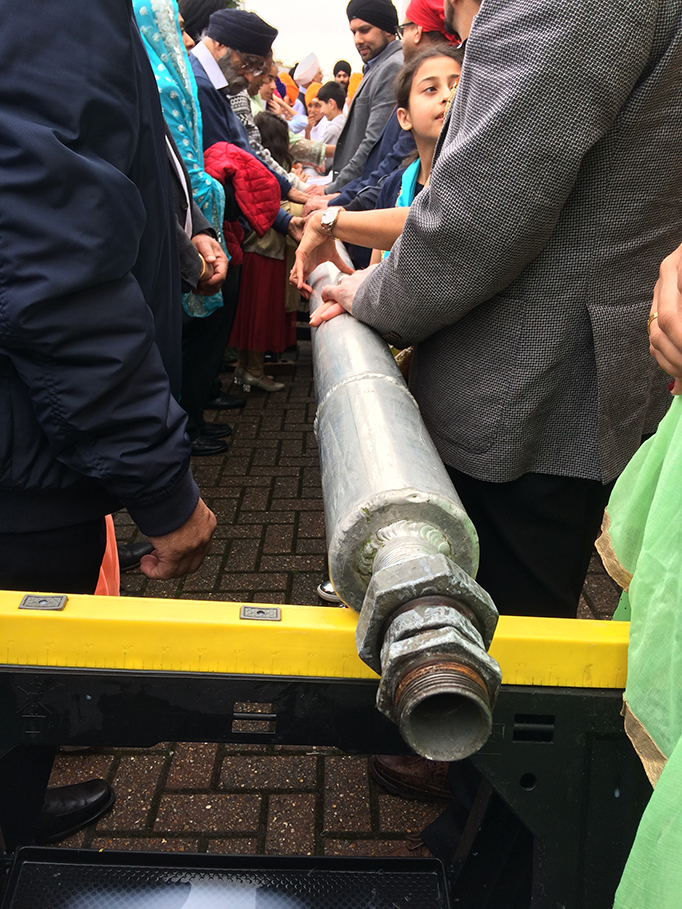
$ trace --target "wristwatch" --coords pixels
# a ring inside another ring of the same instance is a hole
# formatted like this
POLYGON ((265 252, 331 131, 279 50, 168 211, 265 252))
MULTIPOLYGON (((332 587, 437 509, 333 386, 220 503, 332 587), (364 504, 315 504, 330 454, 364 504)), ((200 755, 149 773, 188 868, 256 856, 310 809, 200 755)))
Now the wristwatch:
POLYGON ((325 209, 321 216, 321 227, 332 237, 334 236, 333 232, 335 224, 339 214, 342 209, 341 207, 334 207, 325 209))

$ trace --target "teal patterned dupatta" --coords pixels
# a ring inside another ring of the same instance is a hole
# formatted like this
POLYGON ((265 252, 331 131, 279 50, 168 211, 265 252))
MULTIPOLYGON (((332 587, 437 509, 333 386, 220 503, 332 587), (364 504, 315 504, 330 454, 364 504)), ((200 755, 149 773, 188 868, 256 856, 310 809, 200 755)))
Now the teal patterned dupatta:
MULTIPOLYGON (((176 0, 133 0, 133 9, 158 87, 164 117, 189 174, 194 201, 215 229, 220 244, 225 250, 222 229, 225 202, 223 187, 203 170, 203 147, 201 117, 195 82, 183 43, 178 22, 178 10, 176 0)), ((183 298, 183 307, 188 314, 195 317, 205 317, 223 304, 221 293, 209 297, 188 293, 183 298)))

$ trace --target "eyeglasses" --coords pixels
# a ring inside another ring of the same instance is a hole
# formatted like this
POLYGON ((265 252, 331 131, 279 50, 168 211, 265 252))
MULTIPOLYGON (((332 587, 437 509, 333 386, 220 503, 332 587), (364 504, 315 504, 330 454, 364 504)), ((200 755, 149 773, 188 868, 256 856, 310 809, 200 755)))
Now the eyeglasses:
POLYGON ((405 29, 409 26, 415 25, 409 21, 395 27, 395 34, 398 39, 402 40, 404 35, 405 29))
POLYGON ((239 51, 235 49, 235 52, 240 61, 242 70, 250 72, 255 76, 261 75, 264 71, 264 58, 250 54, 243 54, 239 51))

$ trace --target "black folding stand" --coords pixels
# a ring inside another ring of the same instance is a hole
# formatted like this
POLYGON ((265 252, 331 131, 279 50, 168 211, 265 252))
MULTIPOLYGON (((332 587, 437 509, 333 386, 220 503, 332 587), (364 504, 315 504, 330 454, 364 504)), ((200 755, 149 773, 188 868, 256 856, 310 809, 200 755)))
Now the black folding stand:
MULTIPOLYGON (((494 713, 493 735, 472 761, 484 777, 451 868, 453 906, 464 909, 508 909, 495 886, 495 865, 483 845, 490 836, 490 824, 505 824, 491 816, 496 793, 534 837, 531 909, 609 909, 640 818, 651 791, 639 761, 623 731, 620 690, 503 686, 494 713)), ((19 743, 107 746, 146 746, 167 740, 237 743, 335 746, 350 754, 409 753, 396 728, 375 709, 377 681, 369 680, 98 670, 42 669, 1 666, 0 673, 0 754, 19 743)))

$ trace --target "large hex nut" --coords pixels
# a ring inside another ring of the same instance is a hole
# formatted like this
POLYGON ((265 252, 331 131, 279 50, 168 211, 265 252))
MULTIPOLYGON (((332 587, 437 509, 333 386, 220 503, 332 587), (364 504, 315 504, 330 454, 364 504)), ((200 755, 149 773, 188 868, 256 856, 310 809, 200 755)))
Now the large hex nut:
POLYGON ((356 629, 356 643, 359 656, 377 672, 381 671, 381 639, 384 627, 393 612, 401 606, 417 598, 433 595, 447 596, 461 602, 470 608, 479 622, 485 648, 490 645, 499 616, 492 600, 485 590, 448 557, 442 554, 429 554, 402 560, 398 563, 381 568, 373 574, 367 589, 356 629))
POLYGON ((381 681, 377 697, 377 707, 393 721, 397 722, 394 705, 396 687, 405 674, 419 663, 431 659, 450 657, 476 671, 485 682, 491 705, 495 702, 501 683, 501 670, 496 661, 486 652, 483 639, 469 620, 454 608, 445 606, 418 606, 400 614, 389 626, 381 652, 381 681))

